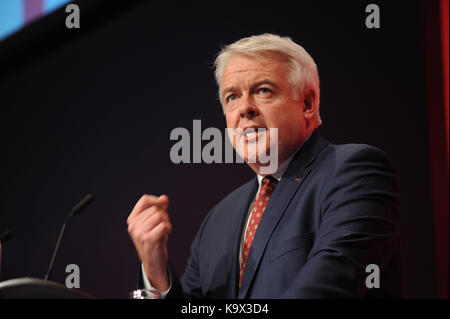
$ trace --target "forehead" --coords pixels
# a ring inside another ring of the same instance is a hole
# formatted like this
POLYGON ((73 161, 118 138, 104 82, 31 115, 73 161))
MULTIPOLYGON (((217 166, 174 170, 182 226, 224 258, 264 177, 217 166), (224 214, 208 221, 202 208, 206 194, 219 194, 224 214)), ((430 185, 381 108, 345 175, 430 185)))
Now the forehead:
POLYGON ((229 61, 224 70, 222 77, 222 88, 223 88, 233 82, 241 82, 256 81, 263 77, 268 77, 277 81, 287 81, 288 65, 287 61, 272 55, 256 56, 258 57, 243 55, 235 55, 229 61))

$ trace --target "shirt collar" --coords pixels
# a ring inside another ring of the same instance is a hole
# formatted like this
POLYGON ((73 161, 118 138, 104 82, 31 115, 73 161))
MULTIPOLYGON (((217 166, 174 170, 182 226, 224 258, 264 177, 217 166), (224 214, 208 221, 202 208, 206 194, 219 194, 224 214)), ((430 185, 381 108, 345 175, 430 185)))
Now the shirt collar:
MULTIPOLYGON (((304 143, 309 139, 312 134, 311 133, 301 146, 297 149, 282 163, 278 166, 278 169, 274 174, 270 175, 279 181, 280 181, 287 169, 292 160, 295 155, 299 150, 304 143)), ((258 174, 257 177, 259 185, 259 189, 261 187, 262 179, 265 177, 263 176, 258 174)))
MULTIPOLYGON (((296 152, 294 152, 290 157, 281 164, 278 167, 278 169, 274 174, 270 175, 279 181, 280 181, 285 172, 286 171, 296 152)), ((263 176, 258 174, 257 176, 259 185, 261 185, 262 179, 265 177, 263 176)))

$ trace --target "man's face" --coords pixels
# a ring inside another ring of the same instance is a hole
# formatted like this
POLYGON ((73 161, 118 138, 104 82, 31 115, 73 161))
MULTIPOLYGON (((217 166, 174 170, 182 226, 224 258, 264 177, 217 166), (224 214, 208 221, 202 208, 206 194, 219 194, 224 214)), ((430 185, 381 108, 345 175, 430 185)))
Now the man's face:
POLYGON ((268 132, 270 128, 278 128, 278 163, 282 163, 304 142, 308 135, 306 131, 303 100, 301 95, 298 101, 293 99, 293 92, 288 80, 288 63, 273 56, 252 57, 243 55, 235 55, 228 63, 223 74, 220 94, 224 106, 227 125, 228 129, 242 129, 244 134, 238 134, 235 140, 231 141, 236 151, 240 154, 253 170, 258 173, 259 163, 249 164, 250 149, 255 149, 255 144, 263 146, 261 142, 265 140, 265 149, 258 149, 258 155, 263 151, 269 154, 270 144, 275 142, 270 140, 268 132), (252 128, 257 132, 257 128, 265 128, 267 133, 246 135, 245 131, 252 128), (238 150, 245 150, 244 154, 238 150))

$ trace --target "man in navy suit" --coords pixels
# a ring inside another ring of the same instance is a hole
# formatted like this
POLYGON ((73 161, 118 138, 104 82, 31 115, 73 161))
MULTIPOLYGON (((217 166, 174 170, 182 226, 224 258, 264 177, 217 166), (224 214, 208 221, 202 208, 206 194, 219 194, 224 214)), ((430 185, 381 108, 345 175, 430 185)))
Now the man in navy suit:
POLYGON ((399 260, 399 201, 395 174, 385 154, 375 147, 359 144, 333 145, 314 131, 321 123, 319 112, 319 79, 316 65, 308 53, 289 38, 270 34, 264 34, 242 39, 224 48, 216 58, 216 78, 219 88, 219 94, 228 127, 238 132, 231 140, 233 146, 255 172, 257 176, 227 196, 211 210, 203 222, 191 247, 191 253, 184 275, 178 280, 168 264, 167 240, 172 228, 168 215, 169 200, 167 196, 144 195, 136 204, 128 219, 128 230, 141 259, 140 286, 152 290, 155 297, 246 298, 333 298, 400 297, 401 283, 399 260), (264 173, 269 164, 259 159, 276 149, 278 166, 271 173, 264 173), (277 139, 268 133, 269 129, 277 128, 277 139))

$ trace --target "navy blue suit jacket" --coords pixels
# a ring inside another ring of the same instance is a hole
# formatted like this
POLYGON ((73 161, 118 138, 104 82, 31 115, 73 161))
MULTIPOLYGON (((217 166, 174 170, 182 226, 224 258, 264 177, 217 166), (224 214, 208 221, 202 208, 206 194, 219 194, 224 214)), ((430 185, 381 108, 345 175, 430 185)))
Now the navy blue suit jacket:
POLYGON ((385 154, 375 147, 359 144, 333 145, 314 132, 297 153, 276 188, 263 215, 254 238, 245 268, 241 288, 238 287, 240 241, 249 207, 258 189, 257 176, 231 193, 212 209, 203 222, 191 246, 191 253, 185 272, 179 282, 172 270, 172 289, 167 297, 236 298, 342 298, 365 297, 401 297, 401 279, 399 259, 399 204, 397 184, 394 172, 385 154), (376 264, 381 271, 380 288, 367 289, 366 284, 366 267, 370 264, 376 264))

